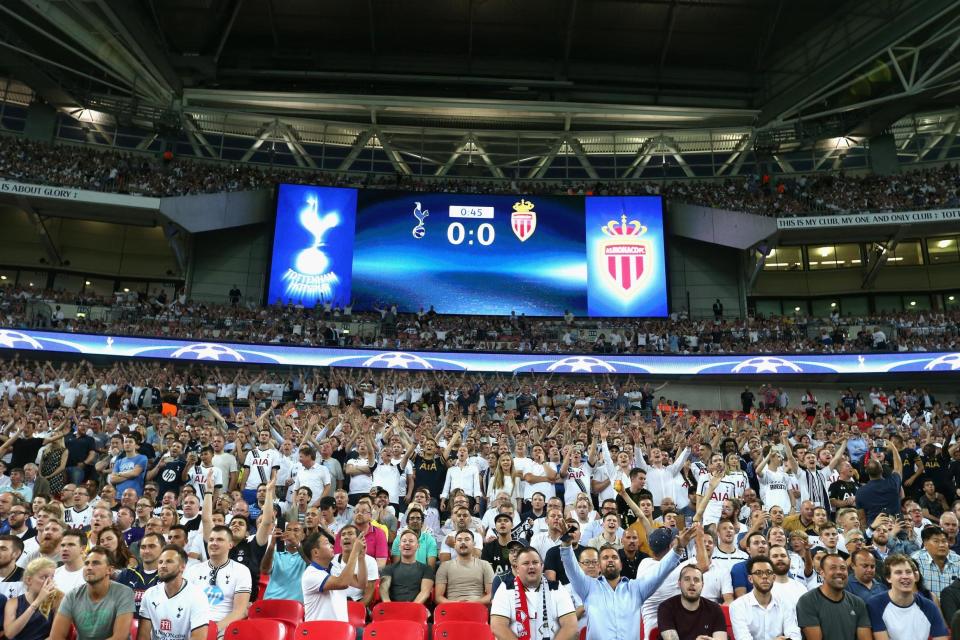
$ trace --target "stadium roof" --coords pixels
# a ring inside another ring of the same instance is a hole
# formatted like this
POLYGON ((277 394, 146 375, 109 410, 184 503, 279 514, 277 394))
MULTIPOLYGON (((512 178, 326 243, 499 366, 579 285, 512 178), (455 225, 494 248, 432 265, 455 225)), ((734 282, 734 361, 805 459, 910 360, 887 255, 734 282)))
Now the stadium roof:
MULTIPOLYGON (((483 154, 498 136, 543 137, 535 148, 517 148, 513 159, 587 153, 604 147, 631 154, 639 164, 654 151, 682 156, 691 144, 708 152, 734 154, 760 147, 770 154, 847 137, 858 140, 903 126, 906 115, 931 114, 914 131, 933 121, 941 141, 957 134, 956 102, 960 83, 960 2, 953 0, 551 0, 362 0, 319 3, 313 0, 9 0, 0 5, 0 72, 24 83, 40 98, 73 114, 82 107, 161 132, 173 128, 194 136, 241 127, 252 140, 273 136, 296 148, 300 138, 342 132, 348 145, 378 144, 397 166, 398 153, 412 152, 413 138, 434 134, 452 154, 483 154)), ((427 159, 442 168, 448 157, 427 159)), ((501 149, 490 153, 501 159, 511 155, 501 149)))

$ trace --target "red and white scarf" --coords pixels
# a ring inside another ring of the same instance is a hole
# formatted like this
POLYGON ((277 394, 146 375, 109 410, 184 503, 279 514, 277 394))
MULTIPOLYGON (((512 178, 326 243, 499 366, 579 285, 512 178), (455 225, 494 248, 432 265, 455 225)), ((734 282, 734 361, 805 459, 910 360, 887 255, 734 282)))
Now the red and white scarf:
MULTIPOLYGON (((518 639, 527 638, 532 638, 531 631, 529 607, 529 603, 526 592, 526 588, 519 577, 515 577, 515 619, 517 624, 521 627, 517 634, 518 639)), ((542 598, 542 609, 540 622, 544 631, 549 631, 548 621, 547 600, 547 594, 549 587, 545 577, 541 577, 540 591, 542 598)), ((541 638, 544 637, 541 631, 541 638)))

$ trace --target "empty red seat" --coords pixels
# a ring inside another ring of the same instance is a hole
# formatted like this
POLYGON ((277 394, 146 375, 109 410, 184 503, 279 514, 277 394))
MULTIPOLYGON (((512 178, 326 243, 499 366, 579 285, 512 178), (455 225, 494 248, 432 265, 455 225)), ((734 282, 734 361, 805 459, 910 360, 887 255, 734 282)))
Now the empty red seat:
POLYGON ((348 600, 348 611, 349 623, 356 628, 363 628, 366 624, 366 608, 362 602, 348 600))
POLYGON ((233 640, 287 640, 288 628, 284 621, 264 618, 256 618, 234 621, 228 625, 224 637, 233 640))
POLYGON ((448 621, 476 622, 481 623, 488 623, 489 615, 487 607, 483 604, 472 602, 449 602, 437 605, 434 611, 434 622, 437 624, 448 621))
POLYGON ((423 624, 408 620, 387 620, 374 622, 366 627, 363 634, 364 640, 426 640, 427 628, 425 622, 423 624))
POLYGON ((487 623, 468 621, 448 621, 446 622, 436 622, 433 628, 433 640, 492 640, 494 637, 492 631, 487 623))
POLYGON ((330 640, 356 640, 356 632, 355 628, 352 624, 339 621, 312 621, 300 623, 295 630, 295 638, 299 639, 330 640))
POLYGON ((137 640, 138 636, 138 626, 139 626, 137 617, 133 617, 131 624, 130 632, 130 636, 132 640, 137 640))
POLYGON ((428 620, 429 612, 422 604, 409 602, 381 602, 373 607, 371 611, 371 618, 374 623, 384 621, 389 621, 400 620, 411 621, 426 625, 428 620))
POLYGON ((284 620, 291 622, 296 625, 304 621, 304 606, 301 602, 294 600, 259 600, 253 603, 249 611, 249 618, 268 618, 284 620))

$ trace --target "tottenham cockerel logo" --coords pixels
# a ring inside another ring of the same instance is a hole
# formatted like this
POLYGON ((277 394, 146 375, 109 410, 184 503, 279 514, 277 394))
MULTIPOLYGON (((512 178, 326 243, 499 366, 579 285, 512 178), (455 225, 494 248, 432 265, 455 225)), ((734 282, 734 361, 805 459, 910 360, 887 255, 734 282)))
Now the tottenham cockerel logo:
POLYGON ((646 227, 636 220, 627 221, 627 215, 622 215, 619 224, 613 219, 601 228, 606 237, 600 241, 601 257, 605 263, 604 272, 615 284, 619 292, 628 297, 636 293, 650 274, 645 268, 645 263, 648 257, 652 258, 653 245, 641 237, 647 231, 646 227))

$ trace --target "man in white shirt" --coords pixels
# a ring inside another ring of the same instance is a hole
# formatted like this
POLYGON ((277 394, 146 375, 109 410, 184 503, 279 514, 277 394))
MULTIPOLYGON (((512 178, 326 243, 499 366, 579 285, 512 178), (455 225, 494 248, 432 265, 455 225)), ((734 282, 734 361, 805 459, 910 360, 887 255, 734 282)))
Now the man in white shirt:
POLYGON ((83 554, 87 544, 86 534, 81 531, 69 530, 63 534, 60 544, 60 558, 63 564, 56 569, 53 577, 55 586, 66 595, 84 584, 83 573, 83 554))
POLYGON ((530 640, 540 640, 546 638, 557 640, 574 640, 578 634, 576 610, 570 596, 565 587, 559 585, 553 590, 543 575, 543 562, 535 548, 525 548, 517 554, 514 570, 516 577, 513 583, 505 583, 504 588, 498 589, 492 600, 490 623, 491 629, 497 638, 521 637, 530 640), (521 598, 517 592, 521 587, 524 591, 521 598))
POLYGON ((200 588, 187 582, 183 576, 188 557, 181 548, 173 545, 165 547, 158 560, 158 575, 159 583, 145 591, 141 602, 137 640, 150 640, 153 636, 153 630, 157 629, 157 636, 169 640, 205 640, 207 633, 207 629, 211 616, 206 596, 200 588))
POLYGON ((734 601, 729 607, 733 638, 751 638, 755 640, 772 640, 786 638, 790 640, 802 640, 800 628, 797 623, 796 610, 794 605, 773 595, 774 571, 770 559, 765 556, 757 556, 749 560, 747 564, 748 579, 752 585, 752 590, 734 601))
POLYGON ((307 537, 302 544, 303 552, 311 561, 301 578, 301 584, 304 600, 305 612, 304 621, 325 620, 333 620, 349 622, 346 589, 351 586, 362 588, 367 585, 366 562, 359 562, 359 558, 367 552, 364 538, 358 537, 339 575, 333 575, 334 539, 321 529, 307 537))
POLYGON ((257 490, 260 485, 267 483, 276 476, 280 467, 280 452, 271 447, 272 437, 269 428, 261 428, 258 433, 258 446, 251 451, 247 453, 244 464, 244 480, 243 497, 247 504, 253 506, 257 504, 257 490))
POLYGON ((299 449, 299 462, 294 468, 294 480, 292 484, 293 492, 302 487, 306 486, 312 491, 312 505, 318 506, 322 498, 330 494, 332 479, 330 472, 325 466, 316 462, 316 450, 307 444, 299 449))
POLYGON ((801 582, 790 576, 791 560, 787 550, 784 546, 774 545, 769 548, 769 556, 775 575, 772 590, 773 596, 789 602, 795 602, 808 591, 806 582, 801 582))
POLYGON ((233 545, 233 535, 227 526, 218 525, 211 528, 207 541, 208 562, 188 566, 183 575, 187 582, 200 588, 205 594, 210 610, 210 620, 217 623, 219 629, 225 629, 231 622, 246 618, 252 587, 252 581, 249 569, 244 565, 229 558, 229 553, 233 545))

